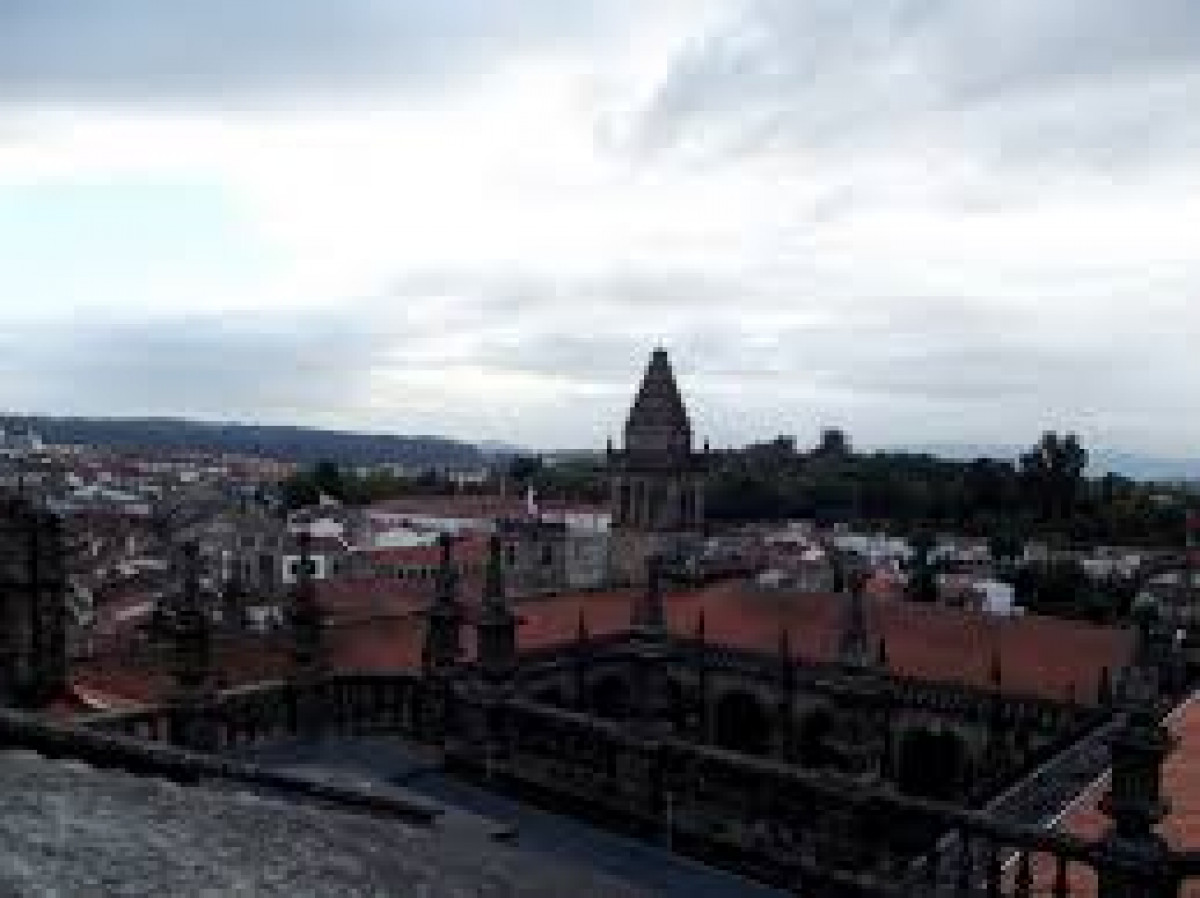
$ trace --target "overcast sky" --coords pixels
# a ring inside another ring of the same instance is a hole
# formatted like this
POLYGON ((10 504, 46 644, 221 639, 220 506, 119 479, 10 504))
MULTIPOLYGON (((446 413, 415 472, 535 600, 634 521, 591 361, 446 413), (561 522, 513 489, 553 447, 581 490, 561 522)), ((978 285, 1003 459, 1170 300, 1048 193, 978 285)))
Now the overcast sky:
POLYGON ((1031 442, 1043 428, 1069 428, 1111 448, 1194 458, 1200 436, 1200 6, 1193 0, 597 0, 592 5, 561 0, 8 0, 0 3, 0 410, 65 414, 158 415, 307 424, 512 441, 546 449, 596 447, 619 427, 649 352, 658 341, 670 349, 699 434, 723 445, 790 432, 807 442, 824 426, 844 426, 858 443, 1031 442))

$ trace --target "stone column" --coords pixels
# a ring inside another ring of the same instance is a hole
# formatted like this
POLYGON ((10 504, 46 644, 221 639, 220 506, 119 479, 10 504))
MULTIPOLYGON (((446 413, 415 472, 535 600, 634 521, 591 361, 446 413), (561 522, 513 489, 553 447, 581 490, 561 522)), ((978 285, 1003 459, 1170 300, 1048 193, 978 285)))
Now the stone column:
POLYGON ((1126 671, 1121 690, 1121 723, 1110 744, 1112 773, 1110 789, 1101 801, 1101 809, 1113 820, 1104 840, 1097 865, 1099 898, 1160 898, 1177 894, 1179 886, 1178 875, 1169 864, 1170 849, 1155 828, 1168 811, 1168 804, 1162 795, 1162 766, 1173 745, 1173 739, 1161 721, 1156 705, 1157 691, 1153 668, 1148 664, 1136 664, 1126 671))

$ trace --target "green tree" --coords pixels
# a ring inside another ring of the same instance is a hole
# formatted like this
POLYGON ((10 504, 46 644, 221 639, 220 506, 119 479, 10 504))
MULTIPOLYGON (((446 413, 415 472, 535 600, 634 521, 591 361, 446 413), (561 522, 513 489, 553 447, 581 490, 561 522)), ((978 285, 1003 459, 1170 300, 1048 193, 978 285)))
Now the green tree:
POLYGON ((508 477, 517 484, 524 485, 543 469, 542 459, 538 456, 517 455, 512 458, 508 466, 508 477))
POLYGON ((335 462, 328 460, 320 460, 314 467, 312 473, 312 481, 319 492, 339 500, 346 500, 348 496, 348 480, 343 474, 342 470, 335 462))
POLYGON ((833 457, 838 458, 847 456, 851 454, 851 445, 849 437, 841 428, 826 428, 822 432, 818 446, 814 449, 814 455, 822 457, 833 457))
POLYGON ((994 531, 988 541, 989 553, 994 563, 999 567, 1009 567, 1015 564, 1024 554, 1024 542, 1014 529, 1004 528, 994 531))
POLYGON ((1044 519, 1059 521, 1070 517, 1080 493, 1087 461, 1087 453, 1075 434, 1060 435, 1054 432, 1046 432, 1037 445, 1020 457, 1020 464, 1023 480, 1038 504, 1044 519))

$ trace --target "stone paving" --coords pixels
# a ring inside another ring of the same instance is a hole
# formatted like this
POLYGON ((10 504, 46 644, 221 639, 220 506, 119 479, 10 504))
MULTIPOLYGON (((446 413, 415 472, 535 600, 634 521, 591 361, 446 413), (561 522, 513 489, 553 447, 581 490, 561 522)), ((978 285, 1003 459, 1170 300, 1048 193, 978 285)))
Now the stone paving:
POLYGON ((478 825, 481 820, 489 828, 512 827, 517 843, 532 853, 620 879, 654 895, 669 898, 782 898, 783 892, 690 859, 668 850, 665 837, 656 843, 614 833, 570 817, 548 812, 442 774, 435 758, 425 757, 400 741, 383 738, 362 738, 353 740, 297 743, 249 750, 247 756, 256 763, 284 769, 289 773, 381 791, 394 791, 403 798, 424 797, 447 807, 445 826, 478 825))
POLYGON ((43 757, 28 751, 0 750, 0 896, 286 896, 292 898, 343 896, 413 896, 417 898, 506 898, 512 896, 633 898, 645 894, 618 879, 490 840, 487 828, 458 813, 443 824, 425 827, 214 785, 188 786, 43 757))

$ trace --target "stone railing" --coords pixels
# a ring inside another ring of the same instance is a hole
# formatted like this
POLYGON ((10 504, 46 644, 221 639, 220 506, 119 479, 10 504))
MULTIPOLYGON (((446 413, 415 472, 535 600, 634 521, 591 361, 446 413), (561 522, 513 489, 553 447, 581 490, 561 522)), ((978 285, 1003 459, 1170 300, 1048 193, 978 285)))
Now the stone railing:
POLYGON ((1166 849, 1152 857, 1123 854, 1107 841, 1092 841, 900 794, 889 788, 834 773, 813 771, 664 737, 525 700, 509 700, 486 751, 459 753, 452 759, 459 770, 503 789, 657 839, 677 850, 804 894, 893 896, 986 894, 1022 897, 1045 894, 1057 898, 1096 894, 1097 884, 1122 872, 1146 888, 1142 896, 1176 896, 1184 879, 1200 879, 1200 858, 1166 849))
MULTIPOLYGON (((440 750, 449 769, 496 788, 654 838, 677 850, 804 894, 883 896, 971 894, 1062 897, 1096 894, 1097 884, 1123 872, 1145 888, 1137 896, 1174 896, 1186 879, 1200 879, 1200 855, 1162 850, 1151 857, 1116 853, 1110 841, 1091 841, 998 817, 903 795, 886 786, 827 771, 816 771, 680 740, 658 729, 606 721, 462 682, 403 674, 335 674, 303 682, 271 683, 224 692, 202 707, 187 704, 91 717, 88 722, 107 748, 84 743, 88 752, 121 756, 132 764, 175 763, 184 772, 227 761, 197 752, 145 755, 145 742, 184 741, 217 752, 330 734, 348 737, 380 729, 440 750)), ((65 742, 55 753, 70 754, 75 749, 65 742)), ((152 744, 152 752, 177 750, 152 744)))
POLYGON ((80 719, 89 728, 118 732, 142 741, 174 743, 212 752, 225 752, 247 747, 331 735, 347 737, 382 730, 424 741, 438 737, 441 720, 440 697, 419 675, 406 673, 339 673, 306 681, 281 681, 261 683, 220 692, 203 701, 177 702, 131 711, 105 712, 80 719))
MULTIPOLYGON (((95 767, 122 770, 141 776, 157 777, 185 785, 194 785, 204 782, 235 782, 246 787, 402 819, 413 824, 429 825, 436 822, 441 813, 440 806, 414 797, 381 794, 334 783, 323 782, 227 757, 183 749, 159 742, 150 742, 118 732, 107 732, 80 726, 56 724, 34 715, 9 709, 0 709, 0 745, 37 752, 46 757, 82 761, 95 767)), ((154 717, 141 717, 137 726, 153 721, 154 717)))

